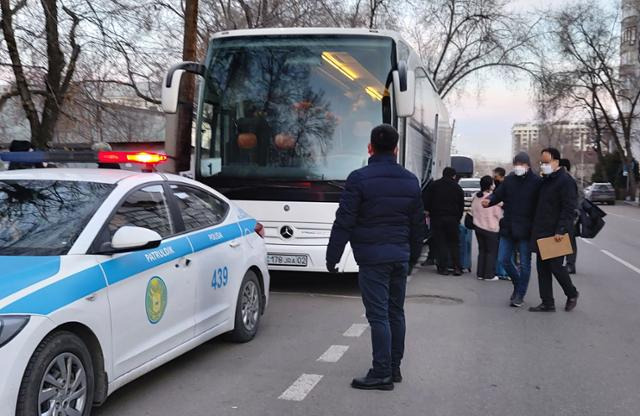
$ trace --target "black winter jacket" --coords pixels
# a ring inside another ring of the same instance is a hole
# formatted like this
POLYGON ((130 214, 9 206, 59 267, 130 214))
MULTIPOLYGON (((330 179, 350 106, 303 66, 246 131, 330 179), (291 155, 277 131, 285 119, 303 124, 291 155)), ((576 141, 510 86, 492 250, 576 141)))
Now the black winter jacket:
POLYGON ((454 179, 443 177, 430 184, 425 190, 424 199, 425 210, 429 212, 429 217, 452 217, 461 220, 464 210, 464 192, 458 183, 454 179))
POLYGON ((530 237, 541 179, 530 170, 526 174, 520 177, 511 172, 504 181, 494 192, 491 196, 490 204, 495 205, 503 202, 504 215, 500 223, 500 235, 509 238, 516 240, 528 240, 530 237))
POLYGON ((572 231, 575 215, 575 211, 577 204, 577 187, 575 182, 572 177, 568 174, 564 168, 560 169, 543 178, 541 186, 534 220, 532 234, 532 240, 533 244, 538 239, 552 236, 557 234, 561 235, 572 231))
POLYGON ((419 182, 416 176, 396 163, 395 157, 388 155, 375 155, 370 158, 368 165, 351 173, 347 179, 336 215, 327 249, 326 260, 328 264, 337 264, 340 260, 347 242, 351 243, 356 262, 360 265, 366 265, 396 262, 416 262, 421 252, 425 222, 419 182))

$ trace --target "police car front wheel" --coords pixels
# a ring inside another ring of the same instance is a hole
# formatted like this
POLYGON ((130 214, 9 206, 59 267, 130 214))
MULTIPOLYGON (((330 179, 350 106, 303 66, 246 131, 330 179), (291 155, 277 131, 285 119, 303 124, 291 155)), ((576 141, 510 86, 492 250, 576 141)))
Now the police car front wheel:
POLYGON ((261 287, 259 283, 258 276, 251 270, 246 273, 242 282, 238 296, 235 317, 235 329, 229 334, 231 340, 235 342, 247 342, 253 339, 257 332, 261 315, 263 297, 261 287))
POLYGON ((40 344, 32 356, 23 377, 19 392, 16 416, 28 416, 45 414, 50 415, 89 415, 91 410, 94 392, 94 379, 93 366, 90 354, 84 342, 74 334, 66 331, 61 331, 47 336, 40 344))

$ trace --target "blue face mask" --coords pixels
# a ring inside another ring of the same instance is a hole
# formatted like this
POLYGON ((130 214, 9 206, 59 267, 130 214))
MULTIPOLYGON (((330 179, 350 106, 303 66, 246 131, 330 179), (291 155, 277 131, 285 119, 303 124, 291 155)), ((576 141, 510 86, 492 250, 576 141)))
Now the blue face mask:
POLYGON ((514 167, 514 174, 517 176, 523 176, 526 174, 527 170, 526 166, 518 165, 514 167))
POLYGON ((553 168, 550 163, 544 163, 542 164, 541 165, 541 171, 543 175, 550 175, 552 172, 553 174, 553 168))

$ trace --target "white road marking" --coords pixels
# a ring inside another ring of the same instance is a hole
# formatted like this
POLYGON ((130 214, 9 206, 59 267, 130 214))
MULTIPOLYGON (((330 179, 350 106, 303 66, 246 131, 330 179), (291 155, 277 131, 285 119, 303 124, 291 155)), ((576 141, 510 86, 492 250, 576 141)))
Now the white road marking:
POLYGON ((587 239, 580 237, 579 237, 581 241, 585 243, 590 245, 595 246, 595 245, 596 244, 591 241, 587 239))
POLYGON ((335 363, 339 361, 349 348, 349 346, 341 345, 331 345, 328 350, 319 357, 316 361, 323 362, 331 363, 335 363))
POLYGON ((618 257, 606 250, 602 249, 601 252, 620 263, 635 272, 639 274, 640 274, 640 268, 639 268, 624 260, 618 257))
POLYGON ((358 337, 362 335, 367 329, 370 326, 367 324, 356 324, 358 323, 354 324, 348 329, 344 332, 343 336, 348 337, 358 337))
POLYGON ((304 400, 311 391, 320 381, 323 377, 323 375, 309 374, 302 374, 290 387, 279 396, 279 399, 283 400, 296 401, 300 401, 304 400))

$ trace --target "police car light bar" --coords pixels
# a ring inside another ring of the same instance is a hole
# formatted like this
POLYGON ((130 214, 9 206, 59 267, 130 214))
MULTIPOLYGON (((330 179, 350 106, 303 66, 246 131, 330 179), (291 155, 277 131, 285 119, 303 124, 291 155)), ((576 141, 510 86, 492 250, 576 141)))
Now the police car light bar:
POLYGON ((163 154, 146 152, 128 152, 106 151, 102 151, 97 154, 100 163, 131 163, 154 164, 158 164, 167 161, 167 155, 163 154))
POLYGON ((112 151, 101 151, 97 152, 91 151, 31 151, 27 152, 4 152, 0 153, 0 160, 7 162, 28 163, 45 163, 43 162, 55 163, 134 163, 146 165, 155 165, 167 161, 168 157, 164 154, 150 152, 112 151))

